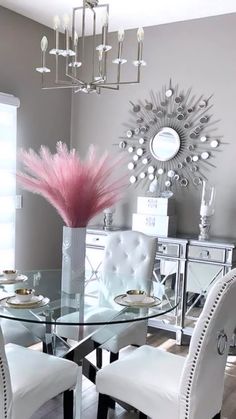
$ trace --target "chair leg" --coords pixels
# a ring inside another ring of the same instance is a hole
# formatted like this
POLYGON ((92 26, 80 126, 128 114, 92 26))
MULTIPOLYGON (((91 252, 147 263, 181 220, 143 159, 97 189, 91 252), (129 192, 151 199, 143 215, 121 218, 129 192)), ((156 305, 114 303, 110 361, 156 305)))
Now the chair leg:
POLYGON ((73 390, 68 390, 63 393, 63 418, 66 419, 73 419, 73 410, 74 394, 73 390))
POLYGON ((143 414, 145 413, 139 412, 139 419, 147 419, 147 415, 143 414))
POLYGON ((107 419, 109 405, 110 397, 108 396, 103 394, 99 394, 98 404, 97 419, 107 419))
POLYGON ((213 419, 221 419, 221 412, 220 412, 216 415, 215 415, 213 419))
POLYGON ((97 349, 96 347, 96 364, 97 368, 101 369, 102 367, 102 348, 98 347, 97 349))
POLYGON ((47 353, 47 347, 46 342, 43 341, 42 344, 42 348, 44 353, 47 353))
POLYGON ((116 353, 110 352, 110 363, 111 363, 119 359, 119 352, 116 353))
MULTIPOLYGON (((111 363, 119 359, 119 352, 116 353, 110 352, 110 363, 111 363)), ((115 400, 114 400, 111 398, 110 397, 109 406, 110 408, 114 410, 115 408, 115 400)))

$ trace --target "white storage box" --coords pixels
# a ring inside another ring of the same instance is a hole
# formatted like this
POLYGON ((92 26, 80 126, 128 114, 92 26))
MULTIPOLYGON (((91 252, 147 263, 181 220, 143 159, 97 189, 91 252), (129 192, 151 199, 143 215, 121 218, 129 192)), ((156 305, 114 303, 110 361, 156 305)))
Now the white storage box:
POLYGON ((176 216, 165 216, 145 214, 140 214, 134 213, 132 217, 132 230, 139 231, 149 235, 165 237, 170 236, 176 236, 176 216))
POLYGON ((175 202, 173 198, 168 198, 170 199, 165 198, 155 197, 145 197, 139 196, 137 199, 137 213, 141 214, 162 215, 174 215, 175 213, 175 202))

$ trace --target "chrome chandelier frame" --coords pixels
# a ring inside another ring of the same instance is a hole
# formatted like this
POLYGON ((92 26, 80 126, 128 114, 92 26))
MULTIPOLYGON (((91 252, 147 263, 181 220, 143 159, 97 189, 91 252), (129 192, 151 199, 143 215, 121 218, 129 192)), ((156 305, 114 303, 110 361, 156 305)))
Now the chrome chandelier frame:
POLYGON ((124 34, 124 30, 118 31, 118 47, 117 58, 112 61, 117 67, 117 72, 115 81, 108 81, 107 68, 107 60, 108 52, 113 48, 107 43, 108 35, 109 9, 109 4, 98 4, 98 0, 83 0, 83 6, 79 7, 73 8, 72 28, 72 37, 70 37, 69 30, 69 18, 64 19, 64 29, 65 49, 59 49, 59 41, 60 33, 59 31, 60 21, 58 17, 54 17, 55 41, 55 47, 48 52, 55 57, 55 81, 53 86, 48 86, 45 81, 45 77, 46 73, 50 73, 51 69, 46 66, 46 53, 48 46, 48 39, 44 36, 41 41, 41 67, 35 69, 41 73, 42 81, 42 89, 69 88, 73 89, 75 93, 81 91, 87 93, 95 92, 100 94, 102 88, 115 90, 119 90, 120 85, 136 84, 140 83, 141 67, 147 64, 142 58, 143 52, 143 47, 144 31, 140 27, 137 32, 137 39, 138 43, 137 50, 137 58, 133 63, 137 68, 137 75, 135 80, 129 81, 121 81, 121 66, 128 61, 122 57, 124 34), (92 70, 91 79, 89 82, 79 79, 78 70, 84 62, 85 58, 85 38, 86 16, 87 11, 93 14, 92 41, 93 48, 92 59, 92 70), (96 8, 105 8, 105 19, 102 28, 101 41, 100 45, 96 46, 96 31, 97 21, 96 8), (77 14, 82 11, 82 19, 81 60, 79 60, 78 41, 78 37, 76 32, 77 14), (61 80, 59 76, 59 57, 65 58, 65 75, 68 80, 61 80), (97 64, 98 72, 96 76, 96 52, 98 56, 97 64))

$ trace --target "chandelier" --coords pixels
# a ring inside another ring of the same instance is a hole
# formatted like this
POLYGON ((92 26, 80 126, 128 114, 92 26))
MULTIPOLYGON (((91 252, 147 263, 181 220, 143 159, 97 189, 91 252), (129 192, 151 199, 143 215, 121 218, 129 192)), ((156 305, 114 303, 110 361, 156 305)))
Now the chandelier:
POLYGON ((123 29, 118 30, 117 49, 117 57, 111 61, 117 67, 114 81, 109 81, 107 71, 107 58, 109 53, 112 48, 108 43, 109 9, 109 4, 98 4, 98 0, 83 0, 83 6, 79 7, 73 8, 72 25, 71 31, 69 28, 70 22, 69 16, 64 16, 63 25, 64 33, 60 34, 60 20, 58 16, 54 16, 55 47, 48 52, 55 57, 55 80, 52 86, 48 86, 45 81, 46 74, 51 72, 51 69, 46 66, 46 54, 48 47, 48 40, 44 35, 41 41, 41 67, 35 69, 42 75, 42 89, 67 88, 71 88, 75 93, 81 91, 87 93, 95 92, 99 94, 103 88, 115 90, 119 90, 120 85, 136 84, 140 82, 141 67, 147 65, 143 59, 143 48, 144 32, 143 28, 139 28, 137 32, 137 56, 133 63, 137 70, 136 79, 131 81, 125 81, 121 80, 121 67, 128 61, 122 56, 125 33, 123 29), (93 48, 91 57, 92 61, 92 70, 89 80, 81 80, 78 73, 80 67, 85 64, 85 47, 86 17, 88 12, 92 15, 92 44, 93 48), (105 16, 102 24, 101 43, 96 46, 96 41, 97 12, 103 8, 105 11, 105 16), (61 80, 59 74, 59 60, 64 59, 65 79, 61 80), (79 18, 81 23, 81 48, 79 48, 77 29, 79 18), (64 42, 64 49, 60 49, 59 42, 62 35, 64 42))

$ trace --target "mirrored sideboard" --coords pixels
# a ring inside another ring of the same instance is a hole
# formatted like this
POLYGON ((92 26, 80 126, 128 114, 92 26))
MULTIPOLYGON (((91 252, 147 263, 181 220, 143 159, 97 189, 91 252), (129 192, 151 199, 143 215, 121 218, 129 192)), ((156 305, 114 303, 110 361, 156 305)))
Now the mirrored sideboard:
MULTIPOLYGON (((159 329, 175 333, 177 343, 181 344, 185 335, 191 336, 194 327, 204 305, 206 297, 213 284, 230 270, 236 266, 236 240, 211 238, 207 241, 201 241, 191 236, 185 236, 175 237, 157 237, 157 246, 156 259, 153 274, 153 292, 155 296, 160 297, 163 305, 173 305, 173 302, 179 302, 178 308, 175 311, 161 317, 149 319, 149 326, 159 329)), ((86 244, 86 268, 90 273, 91 279, 95 279, 99 277, 105 244, 108 231, 104 231, 102 227, 92 227, 87 229, 86 244)))

